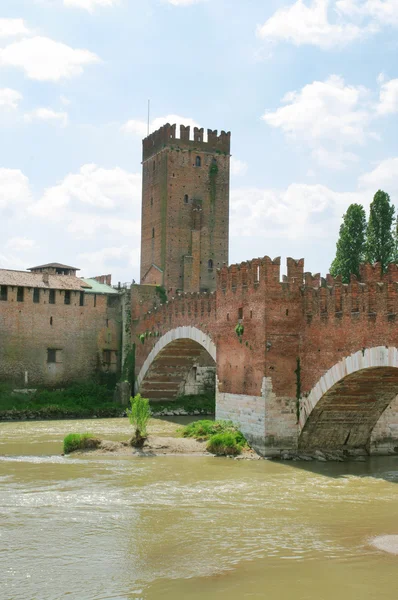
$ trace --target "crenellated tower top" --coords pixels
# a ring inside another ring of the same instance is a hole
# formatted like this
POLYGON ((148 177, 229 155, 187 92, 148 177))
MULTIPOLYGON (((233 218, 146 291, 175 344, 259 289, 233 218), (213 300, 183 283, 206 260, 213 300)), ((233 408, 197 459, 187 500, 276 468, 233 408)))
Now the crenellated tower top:
POLYGON ((221 153, 230 154, 230 147, 231 133, 223 131, 218 136, 218 130, 207 129, 207 141, 205 141, 204 128, 194 127, 193 140, 191 137, 190 126, 180 125, 180 133, 179 138, 176 133, 177 125, 175 124, 171 125, 167 123, 159 129, 151 134, 143 140, 143 160, 144 162, 164 148, 172 146, 178 146, 184 149, 188 149, 212 153, 221 153))

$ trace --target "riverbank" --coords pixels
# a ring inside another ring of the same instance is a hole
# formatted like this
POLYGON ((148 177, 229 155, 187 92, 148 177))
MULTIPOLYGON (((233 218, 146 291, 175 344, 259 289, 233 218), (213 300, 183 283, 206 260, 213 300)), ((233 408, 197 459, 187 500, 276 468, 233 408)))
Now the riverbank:
MULTIPOLYGON (((116 404, 113 400, 113 391, 105 386, 91 383, 77 384, 64 389, 13 390, 11 386, 4 384, 0 384, 0 421, 60 420, 101 418, 117 418, 126 417, 126 407, 116 404)), ((185 396, 169 402, 150 402, 153 417, 172 416, 184 416, 215 415, 215 398, 210 395, 203 395, 199 396, 185 396)))
MULTIPOLYGON (((69 454, 72 455, 81 455, 85 454, 98 455, 111 454, 117 456, 131 456, 142 457, 180 455, 207 456, 215 456, 206 450, 207 441, 201 441, 191 438, 187 438, 149 435, 142 448, 135 448, 130 445, 128 441, 121 441, 100 440, 97 448, 93 449, 77 450, 69 454)), ((233 456, 229 457, 238 460, 260 460, 261 458, 253 449, 245 448, 239 456, 233 456)))

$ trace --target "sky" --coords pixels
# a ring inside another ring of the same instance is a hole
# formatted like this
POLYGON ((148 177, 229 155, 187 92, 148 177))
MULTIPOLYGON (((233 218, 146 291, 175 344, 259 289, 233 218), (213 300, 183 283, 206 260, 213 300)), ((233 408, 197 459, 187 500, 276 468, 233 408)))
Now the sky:
POLYGON ((327 273, 333 258, 342 216, 350 203, 361 202, 367 210, 377 189, 388 191, 394 204, 398 204, 398 34, 398 0, 128 0, 1 0, 0 13, 0 268, 22 269, 53 261, 80 267, 82 277, 113 273, 113 283, 139 281, 141 194, 141 139, 146 133, 147 103, 151 99, 151 132, 166 122, 198 125, 205 128, 232 131, 230 230, 230 263, 263 256, 305 258, 305 271, 327 273))

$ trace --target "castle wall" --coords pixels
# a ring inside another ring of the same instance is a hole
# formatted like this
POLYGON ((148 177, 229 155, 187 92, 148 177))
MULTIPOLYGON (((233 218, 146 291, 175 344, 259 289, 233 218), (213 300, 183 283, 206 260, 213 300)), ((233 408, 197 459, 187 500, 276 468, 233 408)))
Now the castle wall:
POLYGON ((0 380, 10 381, 18 386, 24 385, 26 372, 29 386, 61 384, 90 379, 98 373, 116 373, 119 368, 119 355, 121 336, 121 316, 119 296, 112 296, 112 306, 108 307, 107 295, 86 294, 84 298, 84 306, 80 306, 80 292, 71 291, 71 304, 64 305, 64 291, 56 290, 56 304, 48 304, 49 290, 41 290, 40 303, 33 303, 33 288, 24 288, 24 302, 17 302, 17 287, 8 287, 7 301, 0 301, 0 380), (48 349, 55 350, 55 356, 48 356, 48 349))

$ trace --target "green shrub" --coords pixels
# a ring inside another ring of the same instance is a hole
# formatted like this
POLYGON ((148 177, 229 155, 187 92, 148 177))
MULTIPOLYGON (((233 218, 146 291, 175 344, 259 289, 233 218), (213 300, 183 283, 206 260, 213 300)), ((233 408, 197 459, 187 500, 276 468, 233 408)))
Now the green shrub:
POLYGON ((207 450, 212 453, 221 456, 237 455, 241 453, 244 442, 243 444, 240 438, 241 436, 244 440, 243 435, 238 432, 226 431, 228 432, 218 433, 212 436, 209 440, 207 446, 207 450))
POLYGON ((64 438, 63 447, 64 453, 67 454, 78 450, 95 449, 100 445, 101 441, 97 438, 92 435, 87 433, 83 434, 72 433, 68 435, 64 438))
POLYGON ((127 409, 126 412, 130 422, 135 431, 133 437, 130 442, 132 446, 142 446, 147 436, 147 425, 151 415, 151 412, 148 399, 143 398, 138 393, 135 397, 130 399, 131 405, 131 409, 127 409))
POLYGON ((205 420, 202 420, 191 423, 182 429, 182 433, 183 437, 193 437, 200 440, 208 440, 217 435, 231 434, 233 437, 236 443, 242 447, 247 443, 245 438, 241 432, 237 428, 232 421, 219 420, 215 421, 205 420))

